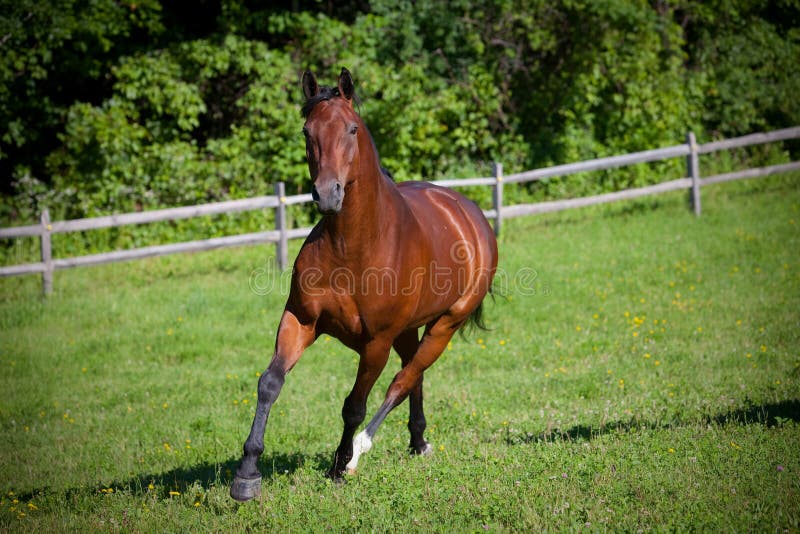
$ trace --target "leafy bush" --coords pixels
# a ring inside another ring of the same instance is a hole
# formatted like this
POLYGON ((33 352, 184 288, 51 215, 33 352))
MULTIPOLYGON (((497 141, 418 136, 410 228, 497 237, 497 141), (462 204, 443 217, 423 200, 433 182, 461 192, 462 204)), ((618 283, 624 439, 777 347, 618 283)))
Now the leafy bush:
POLYGON ((282 180, 299 185, 304 173, 304 151, 297 137, 301 125, 290 97, 295 85, 292 65, 285 53, 270 50, 262 43, 228 35, 218 43, 207 40, 189 41, 176 47, 124 59, 114 70, 113 96, 97 107, 80 102, 70 107, 61 147, 50 155, 48 162, 56 190, 64 192, 68 199, 66 217, 201 203, 223 199, 272 194, 272 183, 282 180))

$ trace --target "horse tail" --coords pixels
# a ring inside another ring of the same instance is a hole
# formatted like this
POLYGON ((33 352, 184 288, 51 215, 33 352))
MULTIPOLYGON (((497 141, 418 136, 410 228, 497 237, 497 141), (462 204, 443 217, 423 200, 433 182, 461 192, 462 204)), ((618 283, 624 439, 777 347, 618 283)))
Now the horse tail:
MULTIPOLYGON (((466 337, 466 332, 470 332, 476 329, 484 331, 489 331, 490 329, 486 326, 484 318, 484 307, 485 297, 471 313, 460 329, 460 333, 462 337, 466 337)), ((492 297, 493 303, 495 299, 495 292, 493 287, 489 287, 488 295, 492 297)))
POLYGON ((483 299, 480 304, 473 311, 468 318, 467 323, 470 328, 476 328, 480 330, 487 331, 488 327, 486 326, 483 313, 484 311, 483 305, 484 305, 483 299))

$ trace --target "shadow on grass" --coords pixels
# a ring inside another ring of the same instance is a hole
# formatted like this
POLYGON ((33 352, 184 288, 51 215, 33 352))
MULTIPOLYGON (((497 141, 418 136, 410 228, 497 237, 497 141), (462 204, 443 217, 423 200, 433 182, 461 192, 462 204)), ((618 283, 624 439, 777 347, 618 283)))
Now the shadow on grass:
POLYGON ((549 429, 537 434, 527 433, 523 435, 514 435, 508 434, 504 439, 508 445, 548 442, 561 440, 568 441, 588 441, 607 434, 653 429, 665 429, 692 424, 739 425, 761 424, 770 427, 781 425, 788 421, 800 422, 800 400, 794 399, 761 405, 748 405, 742 408, 714 416, 703 416, 699 420, 689 421, 674 420, 667 422, 655 422, 632 419, 628 421, 619 421, 598 426, 577 425, 565 430, 557 429, 549 429))
MULTIPOLYGON (((587 441, 609 434, 651 429, 666 429, 691 425, 745 425, 758 424, 770 427, 780 426, 790 421, 800 424, 800 399, 793 399, 762 405, 749 405, 723 414, 702 416, 688 421, 676 420, 661 422, 633 420, 610 423, 598 426, 577 425, 566 430, 551 429, 535 434, 507 434, 504 439, 508 446, 557 441, 587 441)), ((239 456, 220 462, 207 462, 159 473, 139 474, 125 481, 119 481, 109 485, 97 485, 93 493, 126 492, 135 496, 151 495, 166 499, 173 492, 185 493, 197 490, 198 485, 205 491, 221 487, 227 489, 238 466, 239 456)), ((267 482, 279 476, 293 473, 304 466, 323 474, 331 459, 329 454, 319 453, 311 454, 299 453, 264 455, 259 463, 263 480, 267 482)), ((64 491, 43 487, 18 495, 18 499, 24 502, 38 496, 53 492, 60 493, 64 491)), ((86 495, 87 487, 66 489, 67 500, 79 500, 86 495)))
MULTIPOLYGON (((770 427, 778 426, 790 421, 800 424, 800 400, 792 399, 769 404, 755 405, 749 404, 741 408, 721 414, 704 416, 690 421, 675 420, 666 422, 655 422, 634 420, 611 423, 597 427, 578 425, 566 430, 554 429, 536 434, 509 436, 505 438, 506 444, 511 445, 559 440, 590 440, 606 434, 649 429, 665 429, 694 424, 735 425, 761 424, 770 427)), ((189 490, 198 484, 206 490, 215 486, 228 487, 239 462, 239 456, 217 463, 205 463, 183 468, 177 468, 164 473, 139 475, 125 482, 115 484, 110 487, 126 490, 134 494, 146 493, 150 483, 164 492, 189 490)), ((308 454, 299 452, 290 454, 265 455, 259 463, 263 479, 267 481, 279 476, 292 473, 303 466, 322 473, 331 461, 330 455, 322 453, 308 454)))
MULTIPOLYGON (((133 494, 148 493, 150 484, 164 492, 173 491, 183 492, 192 488, 198 484, 206 490, 215 486, 229 487, 240 459, 237 455, 223 462, 208 462, 192 466, 178 468, 162 473, 146 474, 138 475, 128 481, 120 482, 107 486, 127 491, 133 494)), ((293 453, 291 454, 263 455, 259 463, 263 480, 267 481, 277 476, 293 473, 301 467, 308 466, 313 470, 322 472, 330 461, 329 455, 320 453, 315 454, 293 453)))
MULTIPOLYGON (((240 460, 238 456, 222 462, 207 462, 191 466, 177 468, 166 472, 137 475, 125 481, 117 481, 111 484, 99 484, 91 491, 98 494, 107 493, 124 492, 137 496, 148 494, 163 498, 170 496, 170 492, 184 493, 197 490, 198 484, 206 491, 214 487, 228 488, 240 460)), ((331 459, 330 455, 321 453, 312 454, 292 453, 292 454, 263 455, 259 464, 264 482, 279 476, 289 474, 305 466, 321 473, 326 470, 331 459)), ((17 495, 18 499, 24 501, 54 492, 61 493, 65 490, 54 490, 47 486, 17 495)), ((65 494, 68 499, 79 499, 87 493, 87 487, 66 489, 65 494)))

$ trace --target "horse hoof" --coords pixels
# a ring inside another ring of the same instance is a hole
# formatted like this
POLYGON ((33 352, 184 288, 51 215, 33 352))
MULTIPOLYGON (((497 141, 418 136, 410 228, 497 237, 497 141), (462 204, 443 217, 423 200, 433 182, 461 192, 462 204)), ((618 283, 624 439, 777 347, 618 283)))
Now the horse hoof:
POLYGON ((261 477, 254 479, 246 479, 238 477, 235 477, 231 485, 230 492, 231 497, 237 501, 242 502, 246 502, 260 496, 261 494, 261 477))
POLYGON ((332 481, 335 485, 340 486, 345 484, 346 480, 343 475, 344 475, 344 471, 337 471, 332 468, 327 472, 326 472, 325 476, 332 481))
POLYGON ((346 474, 350 476, 356 475, 357 471, 357 469, 355 468, 348 468, 350 467, 346 468, 346 474))

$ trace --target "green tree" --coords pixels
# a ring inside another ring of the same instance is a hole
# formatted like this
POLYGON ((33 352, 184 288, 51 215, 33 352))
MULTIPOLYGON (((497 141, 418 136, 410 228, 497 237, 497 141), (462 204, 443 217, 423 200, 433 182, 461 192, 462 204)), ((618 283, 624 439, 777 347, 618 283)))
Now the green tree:
POLYGON ((759 0, 742 1, 719 0, 712 2, 689 2, 678 12, 691 40, 687 47, 690 60, 688 66, 692 75, 703 79, 707 88, 701 115, 705 128, 713 136, 731 136, 800 124, 800 75, 796 66, 800 63, 800 2, 789 0, 770 2, 759 0))
POLYGON ((68 196, 69 216, 208 202, 222 199, 268 194, 274 181, 300 182, 305 174, 304 150, 299 138, 301 122, 294 101, 296 74, 286 54, 269 49, 262 43, 230 35, 221 39, 188 41, 173 47, 125 58, 113 70, 115 80, 111 97, 98 106, 78 102, 70 108, 61 147, 49 156, 47 169, 54 178, 55 189, 68 196))
POLYGON ((13 193, 12 178, 33 174, 45 183, 44 156, 59 145, 57 133, 62 130, 64 112, 74 101, 103 99, 108 93, 107 77, 111 66, 119 56, 157 38, 165 30, 160 18, 161 4, 156 0, 139 0, 127 3, 103 1, 83 2, 76 0, 0 0, 0 118, 0 169, 2 194, 13 193))

